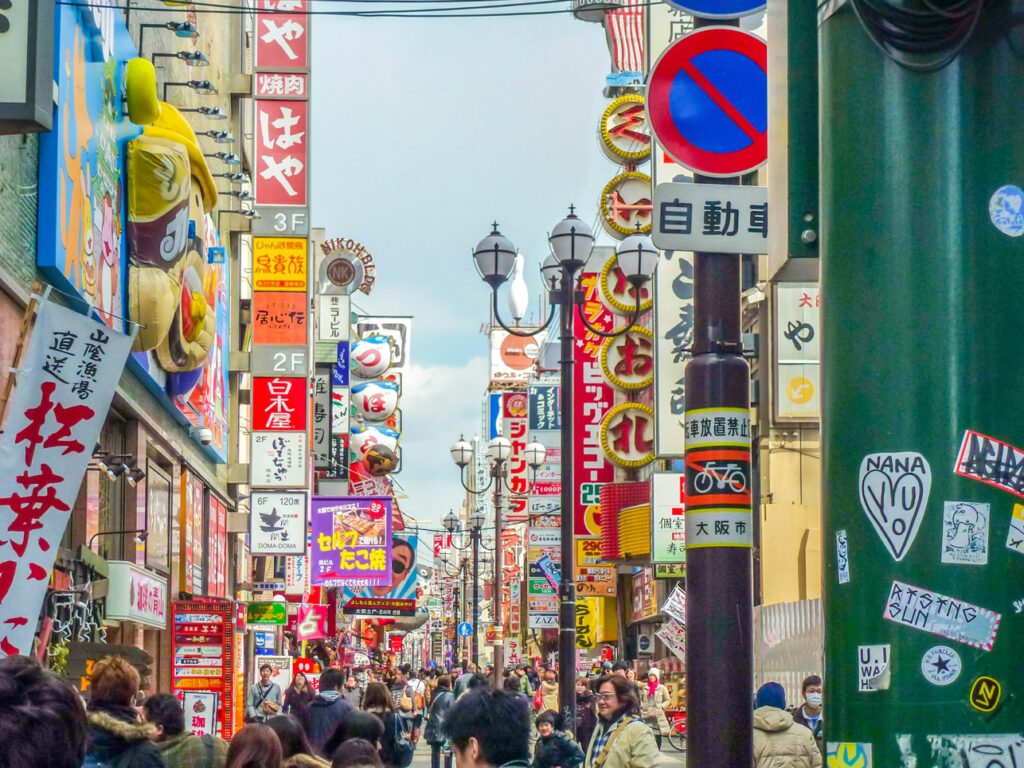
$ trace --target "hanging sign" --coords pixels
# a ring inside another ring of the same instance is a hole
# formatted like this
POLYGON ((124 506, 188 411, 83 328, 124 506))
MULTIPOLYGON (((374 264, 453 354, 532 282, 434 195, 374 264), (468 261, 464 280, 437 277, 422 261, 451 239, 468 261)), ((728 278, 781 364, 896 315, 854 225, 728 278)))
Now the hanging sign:
POLYGON ((651 229, 652 204, 651 197, 651 178, 646 174, 635 171, 626 171, 612 178, 603 189, 600 200, 601 222, 603 228, 611 236, 619 240, 634 234, 648 234, 651 229))
POLYGON ((182 698, 189 692, 203 692, 216 694, 215 720, 217 733, 223 738, 230 739, 233 732, 233 713, 237 695, 235 683, 235 636, 233 624, 234 604, 227 600, 200 600, 172 602, 173 645, 172 687, 175 694, 182 698))
POLYGON ((309 71, 309 44, 308 33, 310 17, 307 13, 307 0, 259 0, 255 23, 254 66, 257 71, 309 71))
POLYGON ((671 45, 653 65, 647 84, 647 106, 653 132, 667 153, 679 163, 695 172, 709 176, 730 177, 748 173, 767 161, 767 46, 761 38, 733 27, 705 27, 692 32, 671 45))
POLYGON ((254 432, 252 433, 250 466, 250 485, 258 487, 298 488, 307 487, 306 474, 308 458, 307 441, 307 433, 303 431, 289 432, 254 432))
MULTIPOLYGON (((307 286, 307 241, 302 238, 286 238, 254 237, 253 242, 252 286, 254 291, 295 291, 305 293, 307 286)), ((305 344, 305 332, 301 342, 305 344)))
POLYGON ((250 522, 250 555, 301 555, 305 553, 307 506, 307 495, 303 492, 265 492, 253 491, 250 500, 251 509, 250 522))
POLYGON ((308 384, 306 378, 271 378, 253 377, 252 382, 252 429, 262 431, 296 431, 305 429, 307 418, 308 384))
POLYGON ((646 388, 653 382, 654 372, 653 349, 653 335, 651 331, 640 326, 636 326, 619 336, 606 338, 601 345, 600 354, 600 363, 606 378, 619 388, 628 391, 634 391, 646 388))
POLYGON ((312 543, 313 565, 311 575, 313 584, 328 587, 378 585, 391 582, 392 499, 388 497, 340 497, 314 497, 312 511, 312 543))
POLYGON ((600 438, 606 455, 619 466, 631 468, 644 466, 654 460, 653 441, 655 416, 653 408, 642 403, 626 402, 615 406, 606 413, 601 425, 600 438))
MULTIPOLYGON (((252 298, 252 340, 254 345, 305 345, 307 341, 306 310, 306 297, 304 293, 296 292, 255 291, 252 298)), ((261 281, 268 282, 273 278, 263 268, 261 281)))

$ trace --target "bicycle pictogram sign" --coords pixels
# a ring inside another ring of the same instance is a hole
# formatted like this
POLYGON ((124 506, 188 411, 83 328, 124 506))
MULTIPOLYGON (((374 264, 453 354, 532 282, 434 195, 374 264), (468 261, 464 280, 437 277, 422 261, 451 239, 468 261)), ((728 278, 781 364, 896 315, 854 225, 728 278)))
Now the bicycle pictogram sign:
POLYGON ((750 487, 750 451, 746 449, 716 449, 689 451, 686 456, 686 490, 688 507, 749 505, 751 500, 750 487))

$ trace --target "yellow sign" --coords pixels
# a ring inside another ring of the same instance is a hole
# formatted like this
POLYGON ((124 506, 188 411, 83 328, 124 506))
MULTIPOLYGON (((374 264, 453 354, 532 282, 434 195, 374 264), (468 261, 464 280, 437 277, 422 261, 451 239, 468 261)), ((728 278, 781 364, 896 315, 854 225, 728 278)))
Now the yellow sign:
POLYGON ((807 378, 798 376, 791 379, 787 386, 787 394, 790 400, 796 404, 806 404, 813 398, 815 390, 813 383, 807 378))
POLYGON ((594 648, 597 642, 596 637, 597 633, 598 615, 597 598, 577 598, 576 605, 576 648, 584 650, 594 648))
POLYGON ((999 682, 989 676, 981 676, 975 680, 970 691, 969 700, 972 707, 981 712, 986 713, 994 711, 997 707, 1001 696, 1001 686, 999 682))
POLYGON ((303 238, 273 238, 255 237, 253 243, 252 288, 256 291, 307 291, 307 241, 303 238))
POLYGON ((607 563, 602 556, 600 539, 594 538, 576 538, 575 576, 577 593, 579 597, 592 596, 614 596, 616 592, 616 577, 615 566, 607 563))
POLYGON ((827 746, 826 762, 827 768, 872 768, 872 745, 865 743, 843 742, 829 742, 827 746))

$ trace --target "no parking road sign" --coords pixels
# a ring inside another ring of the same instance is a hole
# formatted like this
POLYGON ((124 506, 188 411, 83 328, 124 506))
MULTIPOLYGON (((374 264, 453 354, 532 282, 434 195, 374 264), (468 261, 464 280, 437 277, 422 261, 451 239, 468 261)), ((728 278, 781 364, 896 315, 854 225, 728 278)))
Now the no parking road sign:
POLYGON ((766 5, 766 0, 666 0, 669 4, 691 15, 703 18, 720 19, 730 19, 748 15, 758 12, 764 9, 766 5))
POLYGON ((709 176, 726 177, 741 175, 757 168, 767 160, 767 47, 761 38, 733 27, 705 27, 685 36, 666 50, 652 68, 647 85, 647 107, 650 124, 659 142, 674 160, 695 172, 709 176))

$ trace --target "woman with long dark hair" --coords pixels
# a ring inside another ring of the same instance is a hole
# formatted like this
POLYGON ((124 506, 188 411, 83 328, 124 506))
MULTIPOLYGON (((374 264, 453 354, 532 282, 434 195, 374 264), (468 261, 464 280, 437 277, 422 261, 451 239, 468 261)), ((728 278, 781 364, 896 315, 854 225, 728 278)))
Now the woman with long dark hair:
POLYGON ((396 712, 393 697, 389 689, 383 683, 369 683, 364 694, 362 709, 380 718, 384 725, 385 731, 381 742, 380 757, 387 768, 406 768, 411 763, 415 748, 405 728, 404 719, 396 712))
POLYGON ((282 752, 281 744, 274 730, 264 724, 248 724, 235 734, 230 743, 224 768, 281 768, 282 752))
POLYGON ((277 734, 282 750, 282 768, 327 768, 328 762, 316 756, 304 730, 300 723, 293 715, 279 715, 268 719, 265 724, 277 734))
POLYGON ((316 697, 316 692, 312 690, 305 675, 301 672, 297 672, 294 676, 291 683, 285 692, 283 709, 284 713, 299 717, 304 708, 316 697))

